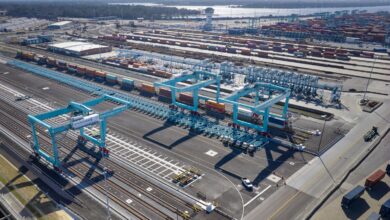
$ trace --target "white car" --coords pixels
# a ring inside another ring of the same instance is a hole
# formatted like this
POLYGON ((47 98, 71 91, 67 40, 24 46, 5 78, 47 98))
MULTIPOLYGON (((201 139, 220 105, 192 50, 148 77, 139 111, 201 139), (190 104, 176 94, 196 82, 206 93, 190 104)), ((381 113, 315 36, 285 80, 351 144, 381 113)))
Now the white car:
POLYGON ((242 183, 248 190, 252 190, 253 189, 253 185, 251 181, 247 178, 242 178, 241 181, 242 179, 242 183))

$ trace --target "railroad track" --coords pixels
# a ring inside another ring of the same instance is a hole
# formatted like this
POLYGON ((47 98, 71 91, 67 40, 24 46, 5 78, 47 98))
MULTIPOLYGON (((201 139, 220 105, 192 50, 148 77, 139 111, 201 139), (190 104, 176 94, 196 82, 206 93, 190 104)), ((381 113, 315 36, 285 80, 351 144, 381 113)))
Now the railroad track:
MULTIPOLYGON (((172 197, 177 204, 179 202, 184 203, 180 199, 168 193, 161 190, 156 186, 149 183, 149 187, 153 187, 153 193, 146 193, 145 195, 151 199, 157 201, 161 204, 165 204, 165 207, 174 213, 180 210, 172 205, 166 204, 166 201, 172 200, 172 197)), ((138 190, 143 191, 139 184, 142 183, 142 179, 136 175, 132 174, 131 178, 134 182, 129 181, 125 177, 130 176, 130 172, 119 165, 111 164, 112 170, 119 173, 125 174, 127 175, 118 175, 123 182, 138 190)), ((148 208, 159 214, 162 219, 169 219, 170 217, 165 215, 159 210, 154 207, 147 204, 142 200, 141 200, 135 195, 129 197, 134 201, 141 203, 145 206, 148 206, 148 208)), ((84 171, 80 171, 76 169, 71 169, 71 171, 78 174, 82 178, 88 170, 88 166, 84 165, 83 170, 84 171)), ((26 116, 20 113, 13 113, 18 114, 17 118, 19 119, 19 124, 21 124, 23 120, 27 124, 26 116)), ((30 133, 29 127, 24 124, 25 135, 26 134, 30 133)), ((129 194, 121 187, 116 187, 120 190, 123 195, 129 194)), ((111 194, 112 200, 118 200, 115 195, 111 194)), ((78 153, 82 157, 88 154, 78 153)), ((191 205, 186 203, 182 205, 189 207, 191 205)), ((20 133, 20 128, 14 132, 20 133)), ((45 141, 49 146, 50 144, 49 140, 45 141)), ((7 109, 13 112, 8 105, 7 109)), ((25 141, 29 141, 28 138, 24 137, 25 141)), ((8 118, 11 118, 13 116, 8 114, 8 118)), ((5 126, 9 123, 2 122, 5 126)), ((127 204, 123 205, 127 208, 128 206, 127 204)), ((101 187, 97 184, 94 184, 99 187, 101 187)), ((101 192, 104 189, 100 188, 101 192)), ((4 113, 3 109, 1 113, 4 113)), ((45 133, 42 130, 41 133, 45 133)), ((67 151, 63 153, 68 153, 67 151)), ((64 140, 59 141, 63 142, 64 140)))
MULTIPOLYGON (((150 187, 154 189, 154 190, 149 193, 152 198, 151 199, 158 201, 163 204, 164 204, 165 208, 169 209, 172 212, 177 212, 178 208, 173 206, 168 203, 165 202, 168 201, 172 201, 176 204, 182 205, 180 206, 182 207, 178 210, 185 211, 187 210, 184 208, 191 208, 192 210, 192 205, 182 201, 179 198, 159 189, 159 187, 153 184, 149 183, 147 183, 143 180, 137 176, 137 178, 132 178, 138 183, 136 184, 131 184, 133 188, 137 189, 140 191, 145 191, 145 189, 140 187, 140 185, 146 185, 145 188, 149 188, 150 187)), ((120 166, 115 166, 115 171, 119 172, 120 173, 125 174, 128 176, 134 175, 127 170, 120 166)), ((23 91, 24 87, 7 79, 6 82, 23 91)), ((38 93, 38 95, 43 96, 45 95, 43 91, 41 90, 34 90, 33 92, 34 94, 38 93)), ((129 182, 123 176, 119 175, 116 177, 123 180, 123 182, 129 182)), ((58 103, 63 103, 63 100, 61 100, 57 98, 57 99, 50 101, 55 101, 58 103)), ((84 98, 88 98, 87 94, 84 98)), ((113 162, 113 166, 117 164, 113 162)), ((63 143, 64 146, 68 143, 63 143)), ((68 141, 73 141, 74 143, 74 140, 70 140, 68 141)))
MULTIPOLYGON (((289 107, 290 111, 298 114, 302 114, 310 117, 317 118, 317 119, 320 118, 318 114, 315 114, 311 112, 307 111, 306 111, 292 107, 289 107)), ((153 81, 153 79, 151 78, 143 77, 139 78, 138 74, 135 79, 134 77, 133 79, 140 83, 149 83, 153 81), (149 79, 147 80, 144 79, 149 79)), ((49 53, 45 51, 45 54, 56 55, 54 56, 62 60, 69 62, 71 59, 67 57, 59 56, 60 55, 56 54, 49 53)), ((279 105, 275 105, 274 108, 276 108, 280 111, 283 107, 279 105)), ((208 91, 204 91, 205 94, 210 94, 213 92, 208 91)), ((37 52, 38 49, 35 49, 31 50, 38 53, 43 51, 39 51, 37 52)), ((123 77, 124 75, 120 73, 115 73, 123 77)), ((92 61, 88 61, 88 66, 92 64, 89 63, 92 61)), ((98 85, 101 86, 105 87, 104 85, 100 84, 98 85)), ((116 88, 110 87, 109 88, 111 89, 115 89, 116 88)), ((80 91, 81 90, 76 89, 76 90, 80 91)), ((74 89, 76 88, 71 87, 74 89)), ((214 94, 210 95, 213 96, 214 94)), ((70 61, 73 62, 75 61, 70 61)))
MULTIPOLYGON (((22 136, 18 136, 22 139, 27 142, 31 141, 26 137, 31 132, 23 119, 27 115, 21 115, 19 111, 15 111, 15 109, 11 108, 6 104, 2 101, 0 101, 2 105, 2 109, 0 109, 0 114, 5 116, 6 120, 1 120, 0 123, 3 126, 8 128, 12 132, 16 134, 25 134, 22 136), (10 114, 3 109, 9 110, 14 113, 10 114), (11 120, 12 117, 15 120, 11 120), (11 123, 14 126, 10 126, 11 123)), ((150 219, 142 213, 135 209, 129 206, 122 201, 117 198, 111 193, 109 193, 111 200, 116 202, 131 213, 133 214, 139 219, 145 220, 150 219)), ((85 173, 82 173, 79 169, 83 171, 87 171, 90 169, 83 163, 78 163, 77 167, 72 167, 68 168, 69 172, 76 174, 80 179, 84 179, 85 173)), ((40 136, 40 141, 42 144, 41 146, 50 146, 50 141, 48 137, 44 136, 40 136)), ((89 184, 93 184, 95 188, 104 195, 106 193, 103 187, 98 184, 91 182, 87 183, 89 184)), ((48 148, 42 147, 42 149, 48 153, 50 152, 48 148)), ((112 186, 110 181, 110 186, 116 189, 116 186, 112 186)), ((137 200, 135 196, 129 196, 134 199, 137 200)), ((155 207, 150 207, 153 209, 155 207)))

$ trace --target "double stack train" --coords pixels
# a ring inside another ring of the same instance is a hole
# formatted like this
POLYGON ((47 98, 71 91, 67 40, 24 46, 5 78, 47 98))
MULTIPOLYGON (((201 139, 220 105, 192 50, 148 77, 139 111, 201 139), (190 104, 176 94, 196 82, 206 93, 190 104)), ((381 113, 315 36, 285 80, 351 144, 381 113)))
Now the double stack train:
MULTIPOLYGON (((66 62, 30 52, 21 51, 17 53, 16 58, 26 61, 37 63, 39 65, 45 65, 50 68, 55 68, 60 71, 65 71, 70 74, 89 79, 93 79, 97 82, 112 86, 119 85, 121 89, 129 91, 134 89, 138 90, 141 94, 151 96, 157 96, 162 101, 170 102, 172 98, 170 90, 165 88, 155 88, 151 83, 141 82, 136 85, 135 81, 129 78, 118 77, 117 75, 100 71, 87 67, 66 62)), ((219 103, 211 99, 207 100, 199 100, 199 108, 203 109, 208 114, 215 116, 231 116, 232 114, 231 110, 223 103, 219 103)), ((261 117, 246 109, 239 108, 238 114, 238 118, 245 121, 262 124, 261 117)), ((287 122, 288 121, 270 117, 269 120, 269 126, 283 129, 287 128, 287 122)), ((189 105, 193 105, 193 96, 188 93, 179 93, 177 97, 176 96, 177 101, 189 105)))

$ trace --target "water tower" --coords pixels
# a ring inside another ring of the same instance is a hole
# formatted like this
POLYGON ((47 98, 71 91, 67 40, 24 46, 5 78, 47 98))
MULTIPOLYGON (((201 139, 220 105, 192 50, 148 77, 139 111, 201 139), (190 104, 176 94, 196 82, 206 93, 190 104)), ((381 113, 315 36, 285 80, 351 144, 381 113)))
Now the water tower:
POLYGON ((204 31, 211 31, 212 29, 212 17, 214 13, 214 9, 210 7, 209 7, 205 9, 206 18, 206 22, 203 28, 204 31))

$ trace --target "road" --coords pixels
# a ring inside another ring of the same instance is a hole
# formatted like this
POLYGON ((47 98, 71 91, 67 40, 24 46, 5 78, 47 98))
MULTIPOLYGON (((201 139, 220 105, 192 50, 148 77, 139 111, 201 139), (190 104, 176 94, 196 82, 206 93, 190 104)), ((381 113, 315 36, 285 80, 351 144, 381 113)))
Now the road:
POLYGON ((263 203, 247 215, 246 220, 258 219, 258 216, 262 216, 266 219, 294 219, 303 219, 305 216, 322 198, 325 195, 335 186, 333 178, 337 184, 354 164, 366 154, 371 145, 363 141, 362 136, 374 125, 378 127, 381 135, 390 127, 390 113, 388 110, 390 105, 390 101, 386 101, 375 113, 361 117, 360 123, 353 128, 345 137, 329 150, 321 158, 316 157, 301 169, 286 180, 287 185, 275 193, 273 197, 278 199, 282 203, 276 203, 270 199, 263 203))
POLYGON ((389 187, 390 177, 385 177, 382 182, 377 184, 372 191, 366 193, 361 197, 365 200, 359 200, 348 210, 343 210, 340 206, 341 197, 358 184, 363 185, 365 180, 368 176, 379 168, 384 170, 390 158, 390 134, 387 134, 375 149, 359 166, 355 171, 353 171, 342 185, 340 190, 335 191, 332 195, 321 208, 313 217, 313 219, 323 220, 325 219, 329 219, 330 214, 329 213, 331 209, 332 211, 331 215, 333 219, 337 218, 366 219, 371 212, 378 212, 380 205, 387 199, 390 192, 389 187))

